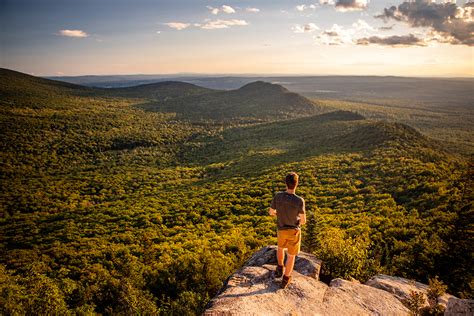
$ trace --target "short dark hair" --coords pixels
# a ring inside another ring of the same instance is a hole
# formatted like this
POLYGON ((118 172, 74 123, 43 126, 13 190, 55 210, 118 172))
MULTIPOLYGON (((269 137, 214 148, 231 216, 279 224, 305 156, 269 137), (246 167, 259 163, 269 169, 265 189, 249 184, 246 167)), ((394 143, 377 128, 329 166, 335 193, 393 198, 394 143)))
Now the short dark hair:
POLYGON ((287 188, 291 190, 295 188, 298 184, 299 176, 295 172, 291 172, 286 176, 285 181, 287 188))

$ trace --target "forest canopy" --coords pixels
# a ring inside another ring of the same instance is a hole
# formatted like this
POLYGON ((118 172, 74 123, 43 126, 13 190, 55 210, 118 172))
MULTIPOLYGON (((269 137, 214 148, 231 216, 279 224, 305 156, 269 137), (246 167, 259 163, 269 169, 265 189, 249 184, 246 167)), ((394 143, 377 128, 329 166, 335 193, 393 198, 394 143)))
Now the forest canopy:
POLYGON ((264 86, 266 95, 259 99, 257 111, 244 115, 253 105, 254 94, 244 90, 231 93, 233 112, 214 112, 215 107, 230 93, 181 84, 111 90, 78 86, 33 77, 7 70, 0 70, 1 165, 0 220, 0 314, 195 314, 200 312, 230 274, 258 248, 276 241, 276 223, 266 212, 273 195, 285 188, 283 179, 288 170, 300 173, 298 194, 305 198, 309 221, 303 232, 303 250, 313 253, 325 261, 323 273, 330 277, 352 277, 363 281, 379 271, 424 282, 437 277, 448 286, 448 292, 464 298, 474 298, 473 248, 472 165, 467 157, 450 153, 440 145, 408 125, 372 120, 350 111, 336 111, 324 102, 316 103, 280 88, 264 86), (272 108, 276 95, 286 94, 300 114, 292 116, 282 112, 282 103, 272 108), (210 104, 209 116, 182 115, 195 100, 201 108, 210 104), (179 112, 170 111, 179 105, 179 112))

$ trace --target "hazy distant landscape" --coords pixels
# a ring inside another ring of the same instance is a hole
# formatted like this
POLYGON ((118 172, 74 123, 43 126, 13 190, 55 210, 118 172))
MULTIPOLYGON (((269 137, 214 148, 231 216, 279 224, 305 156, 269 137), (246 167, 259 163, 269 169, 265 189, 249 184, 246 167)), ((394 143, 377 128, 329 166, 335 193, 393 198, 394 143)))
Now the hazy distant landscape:
POLYGON ((209 76, 205 77, 145 75, 128 75, 126 76, 100 76, 54 77, 50 78, 82 85, 100 87, 123 87, 167 81, 181 81, 212 89, 221 89, 226 90, 237 89, 251 82, 262 81, 279 84, 293 92, 298 93, 315 101, 324 100, 327 106, 336 109, 357 111, 368 118, 400 122, 408 124, 416 128, 424 134, 442 142, 451 150, 466 155, 471 155, 474 151, 473 135, 474 117, 474 78, 417 78, 388 76, 384 77, 374 76, 292 76, 267 77, 263 76, 233 77, 209 76))
POLYGON ((325 278, 350 277, 363 281, 377 273, 386 273, 425 282, 437 277, 448 286, 448 292, 464 298, 473 298, 472 237, 472 143, 472 81, 463 79, 429 79, 358 77, 266 78, 200 79, 200 85, 174 81, 164 81, 135 86, 108 88, 89 87, 30 76, 6 69, 0 69, 1 170, 0 218, 2 313, 77 314, 199 314, 224 281, 259 247, 275 243, 275 222, 266 213, 274 192, 284 189, 283 176, 289 170, 297 170, 302 178, 298 193, 306 199, 309 224, 303 230, 303 249, 332 264, 324 266, 325 278), (227 85, 225 90, 218 89, 218 84, 227 85))

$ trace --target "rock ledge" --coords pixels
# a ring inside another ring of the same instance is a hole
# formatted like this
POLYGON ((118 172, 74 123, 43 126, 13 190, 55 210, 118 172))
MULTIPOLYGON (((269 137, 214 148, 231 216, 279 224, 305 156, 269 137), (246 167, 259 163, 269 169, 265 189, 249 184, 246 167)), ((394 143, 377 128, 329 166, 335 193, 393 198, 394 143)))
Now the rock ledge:
MULTIPOLYGON (((259 250, 246 262, 242 268, 229 277, 220 291, 208 304, 204 315, 208 316, 223 315, 410 315, 410 311, 400 302, 408 296, 412 289, 426 294, 427 285, 401 278, 384 275, 378 275, 372 278, 364 284, 340 279, 333 279, 329 285, 319 281, 319 274, 322 262, 313 255, 303 252, 299 254, 296 260, 292 283, 285 289, 280 289, 280 279, 274 279, 274 273, 276 266, 276 246, 266 246, 259 250)), ((462 300, 447 294, 438 299, 442 304, 447 306, 445 315, 474 315, 474 300, 462 300)))

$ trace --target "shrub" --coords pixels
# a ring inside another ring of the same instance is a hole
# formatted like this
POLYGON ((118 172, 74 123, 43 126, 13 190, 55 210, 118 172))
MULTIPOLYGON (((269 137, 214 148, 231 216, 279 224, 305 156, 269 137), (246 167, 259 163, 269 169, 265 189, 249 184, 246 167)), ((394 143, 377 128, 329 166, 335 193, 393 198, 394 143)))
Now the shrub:
POLYGON ((328 275, 332 278, 343 278, 347 279, 351 277, 358 278, 363 278, 365 274, 367 262, 367 250, 369 245, 369 241, 360 237, 354 238, 347 236, 344 230, 332 227, 328 227, 320 231, 316 237, 316 247, 313 251, 315 255, 323 261, 323 274, 328 275))
POLYGON ((425 304, 425 300, 422 292, 411 291, 409 296, 408 298, 403 300, 402 303, 410 310, 413 315, 418 316, 416 315, 421 315, 421 310, 424 304, 425 304))

